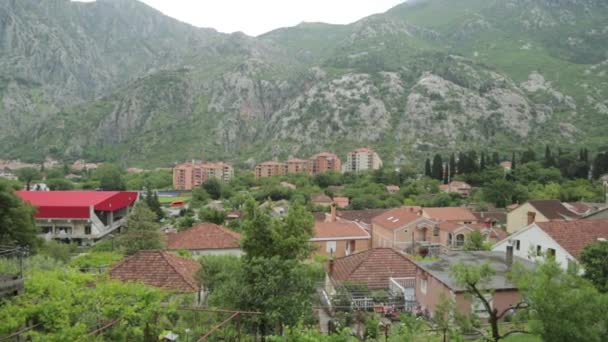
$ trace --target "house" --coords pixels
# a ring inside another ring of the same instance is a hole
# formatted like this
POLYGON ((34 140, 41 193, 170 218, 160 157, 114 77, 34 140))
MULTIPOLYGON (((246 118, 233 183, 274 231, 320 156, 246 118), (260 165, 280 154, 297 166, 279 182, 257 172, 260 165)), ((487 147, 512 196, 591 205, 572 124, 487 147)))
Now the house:
POLYGON ((422 208, 422 216, 429 219, 436 221, 446 221, 464 224, 472 224, 477 223, 477 217, 468 209, 464 207, 436 207, 434 208, 431 207, 427 208, 422 208))
POLYGON ((335 206, 332 206, 332 213, 329 219, 324 221, 315 221, 314 234, 310 241, 318 249, 312 253, 318 255, 338 257, 348 256, 357 252, 364 251, 371 247, 371 235, 363 228, 355 222, 338 220, 336 216, 335 206))
POLYGON ((460 195, 464 197, 469 197, 470 195, 472 190, 472 186, 465 182, 461 181, 452 181, 451 183, 445 184, 440 185, 440 189, 442 192, 449 193, 455 193, 460 195))
MULTIPOLYGON (((371 232, 372 228, 372 219, 377 216, 387 211, 387 209, 365 209, 363 210, 345 210, 336 212, 336 216, 337 220, 344 221, 349 221, 357 223, 361 227, 365 229, 366 231, 371 232)), ((331 213, 314 213, 315 219, 319 221, 331 221, 331 213)))
POLYGON ((168 252, 152 250, 150 251, 140 251, 133 255, 126 258, 112 267, 109 273, 110 277, 125 282, 139 282, 146 285, 163 289, 178 293, 192 293, 197 294, 200 300, 202 294, 200 285, 195 276, 201 267, 200 263, 191 259, 181 257, 168 252))
POLYGON ((375 248, 331 260, 327 263, 328 275, 333 284, 353 283, 365 285, 368 289, 389 289, 390 278, 409 278, 413 280, 416 274, 416 266, 410 258, 405 254, 394 249, 388 248, 375 248))
POLYGON ((173 168, 173 188, 177 190, 191 190, 201 185, 211 179, 216 179, 225 182, 229 182, 234 176, 234 170, 232 166, 224 162, 206 163, 205 162, 192 160, 191 162, 183 163, 178 165, 173 168))
POLYGON ((510 161, 504 161, 499 164, 505 171, 510 171, 512 168, 512 162, 510 161))
POLYGON ((387 191, 392 194, 398 193, 400 191, 400 187, 395 185, 387 185, 386 188, 387 191))
POLYGON ((554 257, 559 264, 565 269, 572 263, 579 259, 580 253, 585 246, 600 240, 608 240, 608 219, 598 219, 592 220, 582 219, 584 220, 566 221, 535 222, 497 243, 493 248, 494 251, 505 251, 508 246, 512 246, 516 256, 533 260, 538 257, 543 257, 547 254, 554 257))
POLYGON ((340 208, 347 208, 349 205, 349 198, 347 197, 335 197, 334 196, 333 201, 339 209, 340 208))
POLYGON ((167 241, 167 250, 175 252, 182 250, 190 251, 194 256, 209 255, 242 255, 243 253, 240 247, 240 243, 241 235, 227 228, 215 224, 207 223, 202 223, 186 230, 175 233, 169 233, 166 235, 167 241))
POLYGON ((481 318, 487 318, 481 302, 470 298, 465 288, 459 286, 457 281, 452 274, 452 267, 459 263, 469 264, 477 266, 486 263, 495 271, 485 288, 492 291, 486 297, 490 302, 493 308, 501 312, 516 304, 520 301, 520 295, 515 285, 509 281, 508 275, 514 262, 521 264, 527 268, 532 268, 534 264, 527 260, 502 252, 479 251, 473 252, 451 251, 447 253, 439 255, 438 259, 431 259, 420 261, 414 261, 417 267, 415 292, 417 301, 421 308, 432 317, 434 312, 442 297, 454 299, 458 311, 464 314, 475 313, 481 318))
POLYGON ((438 242, 441 247, 444 247, 443 250, 449 249, 453 250, 458 249, 463 249, 471 233, 478 230, 484 237, 486 243, 495 243, 507 237, 507 233, 503 229, 491 227, 490 225, 482 224, 463 224, 446 221, 438 224, 439 231, 438 242))
POLYGON ((492 227, 505 227, 507 220, 507 213, 504 211, 487 211, 483 212, 473 212, 474 217, 475 215, 477 223, 482 223, 488 225, 492 227))
POLYGON ((579 202, 562 203, 566 208, 581 217, 592 214, 603 209, 607 207, 607 205, 603 203, 597 203, 583 202, 579 201, 579 202))
POLYGON ((373 150, 369 148, 358 148, 351 151, 347 154, 347 162, 343 165, 342 170, 344 172, 357 172, 373 170, 379 170, 382 166, 382 161, 377 153, 373 150))
POLYGON ((126 218, 137 199, 139 194, 135 192, 115 191, 50 191, 46 192, 16 191, 17 195, 23 200, 33 205, 36 209, 35 217, 36 225, 40 228, 43 238, 74 242, 78 244, 91 244, 113 232, 119 230, 126 222, 126 218))
POLYGON ((313 155, 310 160, 310 169, 312 176, 328 172, 341 172, 341 161, 339 157, 335 154, 328 152, 324 152, 313 155))
POLYGON ((316 205, 328 207, 333 203, 333 199, 323 193, 319 193, 311 196, 311 203, 315 204, 316 205))
POLYGON ((608 207, 606 207, 606 208, 598 210, 598 211, 591 213, 585 216, 584 219, 594 220, 595 219, 608 219, 608 207))
MULTIPOLYGON (((336 296, 338 288, 353 285, 362 286, 371 291, 384 290, 405 300, 406 304, 410 302, 410 307, 415 307, 415 279, 417 268, 413 261, 405 254, 390 248, 375 248, 331 260, 327 264, 327 273, 324 290, 328 297, 336 296)), ((351 293, 352 299, 361 303, 372 303, 365 293, 362 298, 356 298, 362 294, 351 293)))
POLYGON ((519 206, 507 214, 507 232, 512 234, 526 227, 535 222, 561 221, 574 220, 579 218, 580 216, 569 210, 558 200, 533 200, 519 206))
POLYGON ((426 241, 431 237, 428 231, 433 229, 437 224, 437 222, 422 216, 422 212, 414 207, 402 207, 389 210, 372 219, 372 243, 373 247, 387 247, 402 250, 413 246, 413 241, 426 241))

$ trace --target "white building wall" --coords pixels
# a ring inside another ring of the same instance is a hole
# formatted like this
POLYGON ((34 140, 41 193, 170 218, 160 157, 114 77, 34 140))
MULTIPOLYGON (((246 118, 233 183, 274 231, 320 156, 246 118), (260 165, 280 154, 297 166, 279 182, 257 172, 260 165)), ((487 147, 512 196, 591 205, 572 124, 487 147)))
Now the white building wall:
POLYGON ((513 251, 515 256, 518 256, 532 261, 536 261, 540 258, 536 256, 536 250, 537 246, 541 246, 542 258, 550 247, 556 251, 555 256, 556 260, 564 270, 568 268, 568 260, 575 261, 573 257, 547 234, 536 225, 532 225, 518 233, 494 245, 492 249, 494 251, 506 252, 506 247, 511 243, 514 247, 513 251), (516 241, 520 240, 520 246, 519 251, 516 247, 516 241))

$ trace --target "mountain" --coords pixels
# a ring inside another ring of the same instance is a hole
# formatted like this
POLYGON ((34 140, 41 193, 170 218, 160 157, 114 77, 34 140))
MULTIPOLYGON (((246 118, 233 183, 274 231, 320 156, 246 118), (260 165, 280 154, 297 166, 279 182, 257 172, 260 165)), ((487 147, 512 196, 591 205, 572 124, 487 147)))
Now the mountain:
POLYGON ((608 126, 608 3, 601 0, 411 0, 382 14, 374 15, 349 25, 304 23, 295 27, 279 29, 255 38, 240 34, 223 34, 178 22, 134 0, 98 0, 93 3, 76 3, 65 0, 5 0, 0 6, 0 157, 39 159, 45 157, 114 161, 145 166, 164 165, 191 158, 223 159, 251 164, 262 159, 304 156, 326 148, 342 153, 355 146, 373 145, 389 163, 400 164, 432 152, 474 147, 504 150, 523 145, 582 144, 593 149, 607 148, 604 133, 608 126))

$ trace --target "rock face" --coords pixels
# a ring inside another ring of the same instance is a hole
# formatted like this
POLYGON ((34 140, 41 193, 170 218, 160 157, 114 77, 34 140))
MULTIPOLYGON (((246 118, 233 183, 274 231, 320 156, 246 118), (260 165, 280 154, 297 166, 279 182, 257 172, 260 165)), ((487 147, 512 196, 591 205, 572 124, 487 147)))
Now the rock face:
POLYGON ((381 151, 387 160, 400 160, 438 150, 444 151, 477 146, 489 147, 554 142, 596 143, 606 127, 608 51, 608 2, 596 0, 461 0, 426 0, 410 2, 347 26, 308 24, 277 30, 254 39, 241 34, 226 35, 180 23, 134 0, 98 0, 92 3, 80 3, 67 0, 6 0, 0 7, 0 157, 39 160, 47 156, 59 158, 121 161, 145 165, 169 164, 181 159, 203 156, 238 161, 306 154, 329 148, 341 153, 358 145, 371 145, 381 151))

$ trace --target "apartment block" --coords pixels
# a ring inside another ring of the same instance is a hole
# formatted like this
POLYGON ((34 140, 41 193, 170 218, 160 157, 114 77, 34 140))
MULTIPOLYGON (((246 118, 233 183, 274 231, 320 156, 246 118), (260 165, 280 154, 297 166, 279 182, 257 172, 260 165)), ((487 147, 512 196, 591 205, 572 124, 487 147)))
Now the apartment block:
POLYGON ((287 172, 291 174, 295 173, 310 174, 311 172, 311 162, 310 160, 306 160, 294 158, 287 160, 287 172))
POLYGON ((371 170, 376 170, 382 168, 382 161, 379 156, 376 152, 369 148, 358 148, 353 150, 347 154, 347 161, 343 168, 343 172, 357 172, 371 170))
POLYGON ((326 152, 315 154, 310 160, 311 170, 311 174, 314 175, 320 174, 331 171, 340 172, 341 168, 341 162, 340 158, 336 155, 332 153, 326 152))
POLYGON ((288 169, 288 165, 286 163, 282 163, 273 161, 268 161, 257 165, 255 168, 255 177, 258 178, 277 176, 286 174, 288 169))
POLYGON ((234 170, 232 166, 223 162, 209 163, 205 163, 201 161, 194 161, 181 164, 173 168, 173 188, 177 190, 190 190, 201 185, 210 179, 214 178, 224 182, 228 182, 234 177, 234 170))

